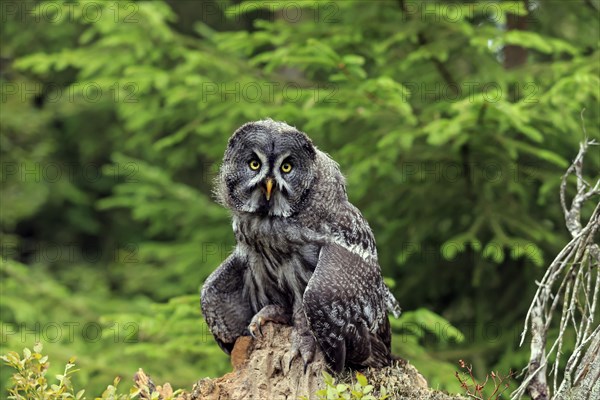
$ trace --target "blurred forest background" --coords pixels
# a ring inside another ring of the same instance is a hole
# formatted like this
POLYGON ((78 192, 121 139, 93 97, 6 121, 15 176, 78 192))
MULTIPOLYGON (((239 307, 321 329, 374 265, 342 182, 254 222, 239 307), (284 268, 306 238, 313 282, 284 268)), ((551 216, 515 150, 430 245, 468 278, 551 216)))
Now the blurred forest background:
MULTIPOLYGON (((347 177, 349 196, 370 222, 376 236, 383 271, 405 312, 394 324, 393 352, 415 363, 433 387, 460 393, 454 372, 463 358, 481 379, 490 371, 520 370, 527 363, 528 349, 517 347, 524 316, 544 268, 569 239, 558 199, 559 180, 583 140, 582 119, 590 137, 600 137, 599 1, 341 1, 58 1, 2 1, 1 97, 1 325, 0 354, 42 342, 58 373, 68 358, 75 355, 82 370, 75 379, 93 396, 120 374, 127 381, 140 366, 157 381, 188 388, 200 377, 220 375, 229 370, 228 357, 216 346, 199 313, 199 287, 235 244, 227 213, 213 201, 210 189, 228 138, 241 123, 269 117, 285 121, 308 133, 319 147, 338 161, 347 177)), ((591 148, 586 160, 587 175, 596 175, 600 169, 599 149, 591 148)), ((10 373, 4 369, 0 377, 4 394, 10 373)))

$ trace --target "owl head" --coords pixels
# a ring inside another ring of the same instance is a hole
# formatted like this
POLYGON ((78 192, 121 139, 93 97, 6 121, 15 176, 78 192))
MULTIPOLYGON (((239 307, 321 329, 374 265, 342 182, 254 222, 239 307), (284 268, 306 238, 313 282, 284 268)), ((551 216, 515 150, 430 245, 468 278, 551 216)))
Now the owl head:
POLYGON ((289 217, 299 210, 307 198, 316 173, 316 149, 306 134, 284 123, 268 119, 244 124, 230 137, 217 181, 217 197, 224 206, 238 212, 254 213, 267 216, 289 217))

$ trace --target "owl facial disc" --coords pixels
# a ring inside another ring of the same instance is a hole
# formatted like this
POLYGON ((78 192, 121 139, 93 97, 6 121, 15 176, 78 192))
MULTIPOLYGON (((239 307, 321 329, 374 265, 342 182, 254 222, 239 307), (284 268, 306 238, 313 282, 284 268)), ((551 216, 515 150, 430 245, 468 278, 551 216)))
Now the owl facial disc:
POLYGON ((234 212, 248 213, 263 217, 289 217, 301 210, 311 194, 311 187, 317 173, 316 158, 316 149, 306 134, 284 123, 270 120, 263 120, 245 124, 236 131, 230 139, 217 180, 217 195, 222 204, 234 212))

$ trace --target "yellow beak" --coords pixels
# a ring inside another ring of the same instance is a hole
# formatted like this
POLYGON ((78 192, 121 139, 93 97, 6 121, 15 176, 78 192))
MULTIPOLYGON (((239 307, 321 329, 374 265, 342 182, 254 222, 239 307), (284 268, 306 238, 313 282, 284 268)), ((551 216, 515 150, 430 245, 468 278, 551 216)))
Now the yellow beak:
POLYGON ((270 201, 271 194, 273 186, 273 181, 271 178, 267 178, 265 188, 266 186, 266 197, 267 201, 270 201))

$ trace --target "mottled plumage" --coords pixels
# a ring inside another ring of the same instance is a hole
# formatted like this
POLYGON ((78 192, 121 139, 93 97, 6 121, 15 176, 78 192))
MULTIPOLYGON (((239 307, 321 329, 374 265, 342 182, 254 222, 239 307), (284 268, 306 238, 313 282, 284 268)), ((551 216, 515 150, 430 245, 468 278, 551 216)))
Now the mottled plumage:
POLYGON ((216 186, 218 200, 232 212, 233 228, 237 243, 235 250, 205 282, 201 296, 202 313, 218 343, 228 353, 240 335, 259 334, 261 325, 268 321, 293 324, 292 357, 300 354, 306 365, 312 358, 317 344, 334 371, 341 371, 345 365, 381 367, 391 363, 390 342, 391 334, 386 309, 399 313, 398 304, 382 281, 373 234, 368 224, 357 208, 348 201, 344 179, 336 162, 315 147, 307 135, 284 123, 265 120, 245 124, 230 138, 216 186))

